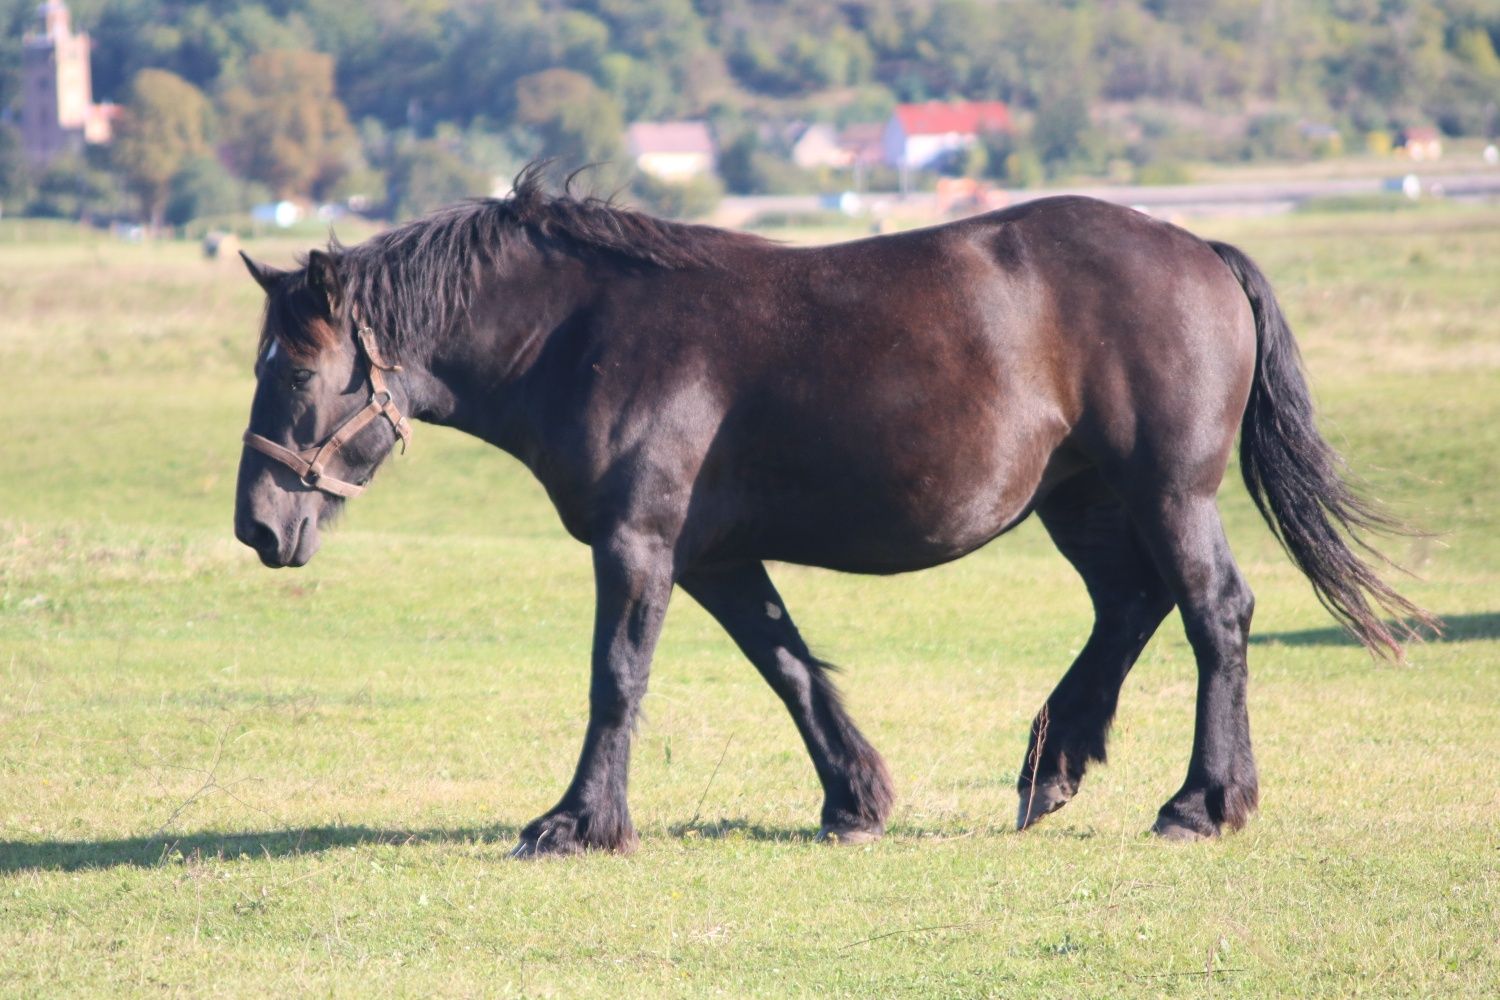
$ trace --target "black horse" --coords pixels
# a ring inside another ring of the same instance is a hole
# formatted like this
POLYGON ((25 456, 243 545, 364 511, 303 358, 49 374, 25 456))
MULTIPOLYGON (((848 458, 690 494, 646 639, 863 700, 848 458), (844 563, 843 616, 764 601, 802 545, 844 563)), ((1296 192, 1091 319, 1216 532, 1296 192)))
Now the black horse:
POLYGON ((314 251, 291 273, 246 260, 268 297, 237 494, 236 533, 269 566, 303 566, 317 550, 319 525, 366 482, 413 418, 460 428, 518 457, 543 484, 569 533, 592 548, 597 591, 589 722, 575 777, 557 805, 525 828, 517 854, 630 849, 636 842, 625 795, 632 728, 671 591, 680 585, 723 626, 791 711, 823 786, 822 832, 845 843, 881 835, 893 801, 887 768, 842 708, 825 666, 807 648, 764 568, 767 559, 882 575, 931 567, 970 553, 1035 512, 1085 582, 1097 615, 1090 639, 1037 716, 1019 780, 1021 828, 1070 800, 1091 761, 1104 760, 1106 736, 1125 676, 1169 610, 1179 607, 1198 666, 1197 726, 1185 784, 1161 809, 1154 830, 1168 838, 1208 838, 1246 823, 1259 797, 1246 704, 1246 642, 1254 602, 1226 543, 1215 499, 1238 428, 1242 473, 1261 512, 1329 609, 1369 648, 1400 656, 1400 644, 1378 609, 1424 624, 1433 619, 1383 583, 1341 534, 1399 527, 1345 485, 1339 459, 1316 431, 1295 344, 1266 280, 1244 253, 1127 209, 1078 197, 1051 198, 934 228, 819 248, 790 248, 750 235, 662 221, 591 198, 548 194, 528 171, 508 199, 471 202, 382 234, 357 247, 314 251))

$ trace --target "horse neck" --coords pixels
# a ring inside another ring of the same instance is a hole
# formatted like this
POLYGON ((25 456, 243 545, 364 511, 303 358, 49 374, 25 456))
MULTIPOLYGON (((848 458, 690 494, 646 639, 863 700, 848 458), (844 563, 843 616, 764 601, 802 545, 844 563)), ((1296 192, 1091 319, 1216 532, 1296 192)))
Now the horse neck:
POLYGON ((536 429, 529 425, 538 417, 536 373, 540 361, 571 321, 597 296, 600 285, 609 278, 600 267, 586 267, 577 259, 545 260, 535 255, 508 262, 504 274, 480 280, 467 315, 441 336, 435 338, 410 377, 414 410, 420 419, 465 431, 522 458, 529 449, 536 429))

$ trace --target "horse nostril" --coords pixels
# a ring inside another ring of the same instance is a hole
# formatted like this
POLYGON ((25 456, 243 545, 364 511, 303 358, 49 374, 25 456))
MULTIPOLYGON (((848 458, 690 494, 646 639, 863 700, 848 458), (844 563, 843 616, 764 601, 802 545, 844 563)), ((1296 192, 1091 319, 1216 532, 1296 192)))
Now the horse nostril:
POLYGON ((280 538, 270 527, 258 521, 254 526, 254 536, 253 547, 259 552, 264 553, 280 551, 280 538))
POLYGON ((236 533, 240 541, 260 553, 277 552, 280 546, 280 540, 276 533, 267 525, 258 521, 253 521, 246 525, 240 525, 236 533))

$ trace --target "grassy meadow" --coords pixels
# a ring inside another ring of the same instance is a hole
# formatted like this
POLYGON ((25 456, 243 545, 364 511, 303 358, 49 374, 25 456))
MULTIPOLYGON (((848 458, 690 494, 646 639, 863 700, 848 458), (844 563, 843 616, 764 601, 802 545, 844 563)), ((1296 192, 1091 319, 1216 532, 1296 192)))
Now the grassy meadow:
MULTIPOLYGON (((1028 721, 1088 634, 1083 588, 1034 522, 962 562, 912 578, 857 578, 787 566, 772 571, 810 643, 838 664, 853 714, 890 763, 900 798, 885 841, 842 850, 814 844, 820 791, 791 723, 775 698, 703 612, 679 595, 661 643, 635 751, 632 805, 642 844, 637 854, 524 864, 506 858, 519 827, 552 804, 571 774, 584 724, 592 589, 588 553, 564 535, 538 486, 508 457, 450 432, 419 426, 410 455, 392 460, 305 570, 270 572, 232 538, 230 513, 261 293, 235 264, 207 264, 189 244, 134 245, 0 225, 0 995, 924 996, 1495 996, 1500 980, 1500 208, 1431 208, 1413 212, 1313 214, 1195 226, 1250 250, 1275 282, 1301 339, 1329 435, 1379 494, 1438 535, 1389 546, 1417 575, 1408 592, 1450 620, 1448 637, 1413 649, 1406 665, 1377 664, 1338 633, 1231 478, 1222 496, 1233 544, 1258 598, 1250 706, 1262 776, 1262 812, 1244 832, 1207 845, 1169 846, 1145 835, 1158 805, 1179 786, 1191 743, 1194 667, 1174 614, 1126 685, 1110 755, 1067 808, 1023 836, 1010 829, 1028 721)), ((283 264, 296 246, 265 241, 250 249, 283 264)))

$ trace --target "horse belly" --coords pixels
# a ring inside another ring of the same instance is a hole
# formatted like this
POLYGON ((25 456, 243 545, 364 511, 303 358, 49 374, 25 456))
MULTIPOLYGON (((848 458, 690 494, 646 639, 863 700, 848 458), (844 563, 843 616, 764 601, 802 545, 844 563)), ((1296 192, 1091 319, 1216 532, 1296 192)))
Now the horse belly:
POLYGON ((862 462, 859 455, 825 456, 827 462, 766 477, 782 487, 761 495, 759 508, 747 512, 757 528, 751 534, 760 542, 758 557, 860 573, 896 573, 922 569, 950 561, 977 549, 1024 519, 1048 473, 1053 443, 1020 439, 973 451, 961 448, 945 450, 943 441, 933 441, 925 461, 862 462))

